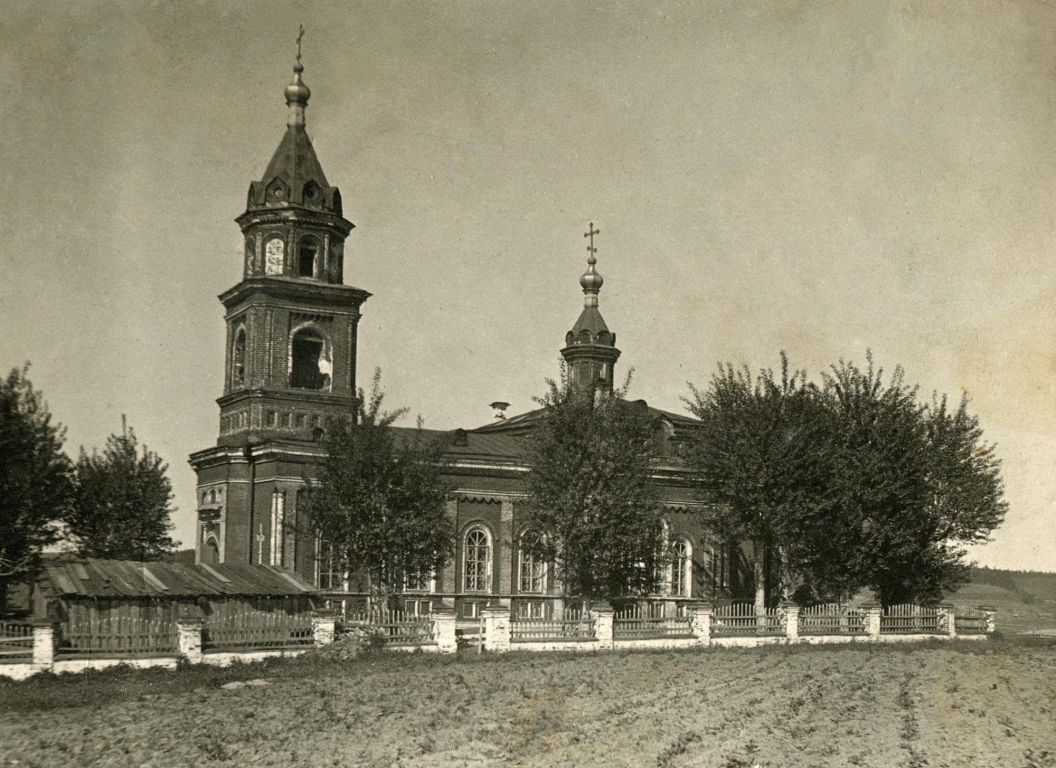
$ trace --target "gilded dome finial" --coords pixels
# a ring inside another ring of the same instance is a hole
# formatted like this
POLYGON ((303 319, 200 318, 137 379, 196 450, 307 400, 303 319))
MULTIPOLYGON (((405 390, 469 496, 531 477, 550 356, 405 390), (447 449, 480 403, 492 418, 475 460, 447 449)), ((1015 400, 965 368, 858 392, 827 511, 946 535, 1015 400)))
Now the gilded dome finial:
POLYGON ((285 89, 286 104, 291 108, 288 125, 295 126, 305 126, 305 112, 311 93, 309 89, 304 83, 301 76, 304 69, 302 62, 302 41, 305 31, 304 25, 299 25, 299 33, 297 37, 297 49, 296 62, 293 68, 294 76, 292 81, 285 89))
POLYGON ((585 307, 596 307, 598 303, 598 294, 603 284, 603 278, 595 269, 597 249, 594 245, 594 236, 600 234, 600 229, 596 229, 591 221, 587 232, 583 236, 589 239, 588 249, 587 270, 579 279, 585 295, 584 303, 585 307))

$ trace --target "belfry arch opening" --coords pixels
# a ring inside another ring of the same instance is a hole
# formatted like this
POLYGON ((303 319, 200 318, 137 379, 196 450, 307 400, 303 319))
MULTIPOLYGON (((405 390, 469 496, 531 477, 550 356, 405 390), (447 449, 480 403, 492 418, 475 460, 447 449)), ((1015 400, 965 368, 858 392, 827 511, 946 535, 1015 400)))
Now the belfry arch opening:
POLYGON ((329 345, 325 337, 315 329, 309 327, 296 331, 291 338, 290 367, 290 387, 317 390, 329 390, 332 371, 329 345))
POLYGON ((316 272, 316 263, 319 252, 319 247, 316 241, 311 238, 305 238, 300 241, 298 249, 298 276, 311 278, 315 276, 316 272))
POLYGON ((236 388, 244 386, 245 382, 246 333, 244 328, 240 328, 237 332, 232 355, 232 386, 236 388))

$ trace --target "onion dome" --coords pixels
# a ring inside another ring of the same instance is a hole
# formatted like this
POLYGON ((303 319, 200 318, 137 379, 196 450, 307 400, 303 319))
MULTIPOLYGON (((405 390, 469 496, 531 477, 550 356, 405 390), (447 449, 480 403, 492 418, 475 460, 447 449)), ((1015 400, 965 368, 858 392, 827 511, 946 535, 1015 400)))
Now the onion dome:
MULTIPOLYGON (((585 294, 594 296, 594 304, 596 307, 597 301, 597 295, 603 284, 603 278, 601 274, 596 271, 595 266, 597 261, 592 252, 588 259, 588 267, 585 273, 581 277, 579 282, 583 289, 585 294)), ((588 302, 587 306, 591 306, 588 302)))
POLYGON ((310 90, 304 83, 302 78, 303 66, 299 59, 293 68, 294 76, 292 82, 286 87, 285 92, 286 103, 291 109, 289 120, 289 125, 305 125, 305 109, 311 94, 310 90))

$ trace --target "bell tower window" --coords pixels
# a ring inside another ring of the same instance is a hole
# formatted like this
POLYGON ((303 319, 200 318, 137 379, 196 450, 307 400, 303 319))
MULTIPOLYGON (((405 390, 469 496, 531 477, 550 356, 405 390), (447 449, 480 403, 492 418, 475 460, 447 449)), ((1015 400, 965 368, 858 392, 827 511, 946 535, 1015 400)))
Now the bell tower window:
POLYGON ((319 251, 318 245, 314 239, 306 238, 300 241, 298 252, 298 275, 301 277, 313 278, 316 273, 316 261, 319 251))
POLYGON ((284 271, 285 255, 284 241, 279 237, 273 237, 267 241, 265 248, 265 270, 267 275, 282 275, 284 271))
POLYGON ((325 338, 312 328, 305 328, 296 332, 291 339, 290 370, 290 386, 294 388, 320 390, 329 389, 332 369, 328 347, 325 338))
POLYGON ((232 356, 232 385, 237 388, 244 386, 245 382, 246 333, 244 328, 239 328, 237 333, 232 356))

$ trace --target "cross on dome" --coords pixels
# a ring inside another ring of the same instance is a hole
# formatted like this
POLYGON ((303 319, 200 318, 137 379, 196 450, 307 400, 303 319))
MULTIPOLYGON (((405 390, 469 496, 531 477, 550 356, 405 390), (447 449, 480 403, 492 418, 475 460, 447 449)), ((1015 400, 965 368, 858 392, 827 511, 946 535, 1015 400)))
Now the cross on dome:
POLYGON ((600 229, 595 229, 593 222, 589 222, 588 233, 584 233, 584 237, 589 239, 588 249, 587 270, 579 279, 585 295, 584 303, 586 307, 596 307, 598 303, 598 294, 603 284, 603 278, 595 269, 597 249, 594 244, 594 236, 600 234, 600 229))

